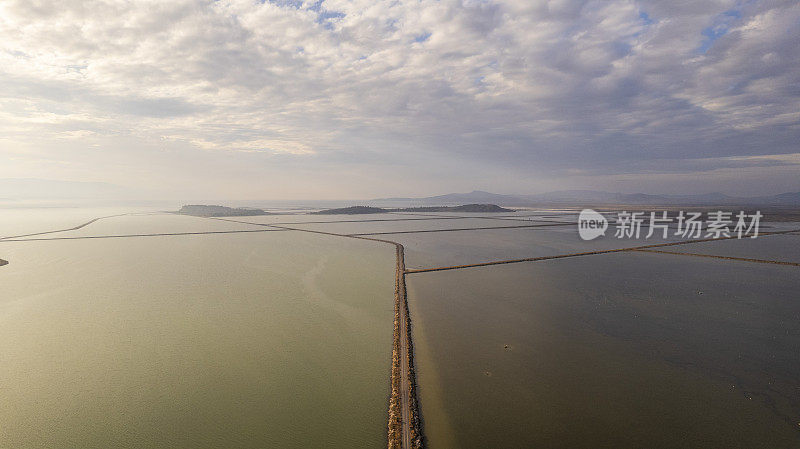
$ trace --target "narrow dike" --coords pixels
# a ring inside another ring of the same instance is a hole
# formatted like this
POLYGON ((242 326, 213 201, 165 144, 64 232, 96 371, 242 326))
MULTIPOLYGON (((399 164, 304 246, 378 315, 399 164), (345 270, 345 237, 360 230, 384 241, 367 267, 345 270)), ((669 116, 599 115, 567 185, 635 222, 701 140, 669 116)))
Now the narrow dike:
POLYGON ((388 415, 388 449, 402 449, 402 411, 400 402, 401 396, 401 367, 400 310, 401 297, 400 286, 401 282, 400 263, 400 250, 398 246, 397 251, 397 257, 395 285, 395 295, 394 318, 393 323, 394 329, 393 334, 392 363, 390 380, 391 386, 391 390, 388 415))
POLYGON ((116 214, 118 215, 113 215, 95 218, 85 223, 75 226, 75 227, 57 230, 41 232, 19 235, 14 236, 0 237, 0 240, 6 240, 40 235, 44 235, 56 233, 69 231, 78 230, 100 220, 110 218, 124 216, 132 214, 116 214))
MULTIPOLYGON (((397 242, 376 238, 292 227, 274 224, 257 224, 266 227, 378 242, 393 245, 396 250, 395 297, 395 308, 392 355, 392 365, 390 378, 391 390, 389 404, 387 430, 389 449, 420 449, 424 447, 424 441, 418 401, 416 391, 416 379, 414 366, 410 316, 407 301, 405 278, 404 246, 397 242)), ((228 219, 216 218, 225 221, 237 221, 228 219)))
MULTIPOLYGON (((405 277, 404 247, 400 243, 376 238, 292 227, 275 224, 267 224, 242 222, 271 228, 378 242, 393 245, 396 250, 395 303, 391 377, 390 376, 391 390, 388 414, 388 449, 420 449, 424 447, 424 441, 420 414, 416 391, 416 378, 414 366, 410 316, 407 300, 405 277)), ((224 221, 241 222, 236 220, 211 217, 215 219, 224 221)))
MULTIPOLYGON (((396 250, 395 305, 391 378, 391 392, 389 404, 388 431, 388 449, 420 449, 424 447, 424 441, 416 387, 416 377, 414 365, 411 322, 407 299, 405 276, 404 247, 398 242, 363 236, 342 234, 269 224, 241 222, 265 227, 275 230, 289 230, 378 242, 393 245, 396 250)), ((0 238, 2 240, 56 233, 80 229, 102 219, 124 215, 126 214, 105 217, 99 217, 81 225, 72 228, 0 238)), ((217 220, 236 222, 241 221, 221 218, 209 217, 217 220)), ((0 266, 7 265, 7 261, 0 259, 0 266)), ((253 231, 225 231, 229 232, 255 232, 253 231)))
POLYGON ((402 307, 404 308, 407 349, 407 368, 409 388, 408 395, 408 404, 410 415, 409 420, 410 434, 411 442, 410 447, 417 449, 423 448, 424 444, 422 429, 422 424, 418 400, 416 375, 414 359, 414 354, 412 334, 412 327, 407 297, 405 274, 404 251, 403 246, 398 244, 400 269, 400 282, 402 293, 402 307))
POLYGON ((388 449, 422 448, 424 443, 416 389, 416 378, 413 357, 413 348, 410 317, 407 299, 405 279, 404 249, 401 244, 395 242, 397 260, 395 290, 395 308, 393 349, 392 353, 391 390, 389 409, 388 432, 388 449))

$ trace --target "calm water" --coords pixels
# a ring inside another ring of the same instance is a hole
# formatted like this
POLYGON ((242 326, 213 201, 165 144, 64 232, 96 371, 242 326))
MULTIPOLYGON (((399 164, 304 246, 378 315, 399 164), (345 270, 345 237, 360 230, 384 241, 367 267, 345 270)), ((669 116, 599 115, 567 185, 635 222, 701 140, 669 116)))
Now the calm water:
MULTIPOLYGON (((758 238, 754 239, 728 240, 698 243, 683 245, 673 248, 667 248, 667 250, 704 254, 761 259, 800 263, 800 235, 792 234, 786 234, 758 238)), ((790 228, 800 228, 800 224, 795 224, 790 228)))
MULTIPOLYGON (((377 243, 290 231, 248 233, 14 242, 0 242, 0 257, 12 263, 0 269, 0 447, 96 448, 119 447, 289 447, 384 447, 392 325, 394 249, 377 243)), ((412 275, 408 279, 425 431, 431 448, 626 447, 800 447, 800 310, 797 268, 666 255, 627 253, 412 275)), ((381 236, 404 244, 409 268, 561 254, 661 242, 604 238, 584 243, 573 226, 551 228, 466 231, 381 236)), ((34 237, 40 238, 159 233, 265 230, 263 226, 121 209, 0 210, 0 237, 70 227, 95 217, 131 212, 136 214, 102 220, 79 230, 34 237)), ((283 215, 236 218, 256 223, 302 222, 301 228, 345 233, 378 232, 526 224, 506 217, 321 224, 307 222, 404 218, 397 213, 362 216, 283 215)), ((679 250, 796 261, 800 235, 672 247, 679 250)), ((562 219, 560 211, 519 211, 517 219, 562 219)))
POLYGON ((613 237, 613 229, 608 232, 608 236, 589 241, 585 241, 580 238, 574 225, 536 228, 498 229, 433 233, 405 234, 394 235, 390 237, 406 246, 406 265, 410 268, 419 268, 476 263, 498 260, 558 255, 598 250, 605 250, 668 242, 678 242, 678 238, 671 236, 667 239, 653 237, 646 239, 643 234, 639 239, 618 239, 613 237))
MULTIPOLYGON (((0 448, 214 447, 237 448, 384 447, 393 310, 394 249, 379 244, 294 232, 54 241, 0 242, 0 257, 11 262, 0 270, 0 448)), ((177 232, 253 228, 187 217, 135 216, 115 219, 59 236, 140 232, 177 232)))
POLYGON ((431 449, 504 447, 623 448, 657 447, 794 448, 800 445, 800 304, 797 300, 800 283, 797 268, 673 256, 633 253, 617 254, 409 275, 408 280, 425 429, 431 449))
POLYGON ((69 228, 82 224, 96 217, 108 216, 126 213, 139 213, 151 211, 150 209, 136 208, 101 207, 89 208, 63 207, 35 208, 20 208, 0 207, 0 238, 47 231, 69 228))

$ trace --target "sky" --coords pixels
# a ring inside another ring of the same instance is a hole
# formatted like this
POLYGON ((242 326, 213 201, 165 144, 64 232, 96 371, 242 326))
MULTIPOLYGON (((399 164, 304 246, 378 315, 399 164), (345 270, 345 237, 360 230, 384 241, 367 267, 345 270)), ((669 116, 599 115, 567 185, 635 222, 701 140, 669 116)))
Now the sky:
POLYGON ((27 178, 116 184, 162 198, 329 199, 421 196, 478 189, 501 193, 532 193, 568 189, 677 194, 718 192, 753 196, 800 190, 800 5, 797 1, 457 0, 84 1, 0 0, 0 178, 27 178))

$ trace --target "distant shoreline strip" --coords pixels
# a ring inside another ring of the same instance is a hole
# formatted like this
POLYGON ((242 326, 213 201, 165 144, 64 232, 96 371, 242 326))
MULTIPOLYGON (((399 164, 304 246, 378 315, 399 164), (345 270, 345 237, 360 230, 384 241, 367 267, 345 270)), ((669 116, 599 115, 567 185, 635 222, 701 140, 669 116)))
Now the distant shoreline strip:
POLYGON ((441 232, 469 231, 476 230, 512 229, 527 228, 550 227, 555 226, 574 225, 574 223, 539 223, 539 224, 505 226, 476 227, 466 228, 449 228, 441 229, 419 230, 393 231, 365 233, 346 234, 349 236, 357 237, 358 236, 383 235, 406 234, 418 233, 441 232))
POLYGON ((54 233, 71 231, 80 229, 89 225, 99 220, 116 217, 125 216, 131 214, 116 214, 118 215, 113 215, 95 218, 87 222, 74 227, 57 230, 47 231, 27 234, 12 236, 4 237, 0 237, 0 241, 8 240, 13 239, 18 239, 22 237, 27 237, 32 236, 52 234, 54 233))
MULTIPOLYGON (((565 258, 604 254, 620 252, 627 252, 652 250, 652 248, 656 248, 714 241, 728 240, 738 238, 735 236, 712 239, 714 238, 689 240, 685 241, 646 245, 634 247, 592 251, 557 255, 505 260, 493 261, 471 264, 415 269, 406 269, 406 274, 410 274, 440 271, 498 265, 526 262, 532 262, 565 258)), ((697 255, 699 256, 713 257, 726 259, 797 266, 800 265, 792 262, 766 261, 761 259, 731 258, 724 256, 697 255)), ((798 230, 793 230, 767 232, 759 235, 763 236, 787 234, 798 232, 798 230)), ((685 255, 696 255, 688 253, 678 253, 676 252, 672 254, 685 255)), ((666 251, 649 251, 653 252, 670 253, 666 251)))
MULTIPOLYGON (((544 222, 557 222, 553 219, 560 219, 565 217, 552 217, 535 214, 533 215, 494 215, 472 216, 459 216, 447 215, 449 216, 416 213, 396 212, 390 212, 388 213, 399 215, 407 215, 429 217, 434 217, 434 219, 489 219, 511 221, 522 221, 529 222, 533 221, 544 222)), ((571 224, 577 224, 577 222, 571 222, 571 224)), ((566 223, 568 222, 561 221, 561 223, 566 223)))
MULTIPOLYGON (((577 225, 577 222, 570 222, 547 220, 519 219, 509 218, 503 216, 425 216, 425 218, 393 218, 371 219, 350 219, 319 221, 282 222, 263 223, 230 219, 223 217, 197 217, 200 218, 206 218, 248 224, 264 226, 277 225, 294 225, 317 224, 354 223, 387 222, 445 220, 482 219, 505 221, 515 221, 532 222, 548 224, 552 223, 577 225)), ((411 214, 401 214, 404 215, 413 215, 411 214)))
POLYGON ((637 249, 632 251, 662 254, 700 257, 713 258, 738 261, 773 264, 793 266, 797 266, 800 267, 800 263, 797 262, 781 261, 762 259, 727 256, 707 254, 693 253, 672 251, 668 251, 648 249, 637 249))
POLYGON ((586 252, 565 254, 516 259, 502 260, 460 265, 427 268, 415 269, 407 269, 405 274, 411 274, 428 272, 443 271, 468 268, 517 263, 526 262, 531 262, 583 256, 603 254, 617 252, 630 251, 632 248, 617 248, 619 249, 602 250, 586 252))
POLYGON ((91 236, 61 237, 42 238, 20 239, 10 239, 0 240, 0 243, 7 242, 47 241, 60 240, 100 239, 113 238, 149 237, 162 236, 174 236, 197 235, 222 234, 247 233, 272 232, 284 231, 287 229, 281 229, 278 228, 274 229, 237 230, 223 231, 186 232, 174 233, 164 233, 142 234, 111 235, 91 236))

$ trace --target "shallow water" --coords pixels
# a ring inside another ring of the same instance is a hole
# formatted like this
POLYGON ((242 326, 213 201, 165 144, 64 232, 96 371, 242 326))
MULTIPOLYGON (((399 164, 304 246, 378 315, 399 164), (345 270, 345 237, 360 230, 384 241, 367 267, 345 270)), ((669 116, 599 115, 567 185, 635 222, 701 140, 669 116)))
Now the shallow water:
POLYGON ((688 244, 670 248, 664 248, 664 250, 733 257, 749 258, 789 262, 800 263, 800 235, 790 234, 761 236, 754 239, 747 238, 688 244))
MULTIPOLYGON (((384 447, 392 325, 394 248, 379 243, 292 231, 248 233, 14 242, 0 242, 0 257, 12 263, 0 269, 0 447, 384 447)), ((796 268, 668 255, 627 253, 408 275, 424 427, 431 448, 508 447, 797 447, 800 443, 800 334, 796 268)), ((614 239, 613 234, 588 242, 581 240, 574 225, 543 228, 441 232, 376 236, 404 243, 408 269, 562 254, 661 243, 662 239, 614 239)), ((481 218, 375 221, 475 214, 279 215, 230 218, 253 223, 304 223, 295 227, 329 232, 356 233, 519 225, 521 220, 560 219, 560 211, 524 211, 481 218)), ((266 230, 264 226, 135 210, 138 214, 104 219, 82 229, 37 237, 53 238, 132 234, 266 230)), ((794 260, 800 237, 791 235, 664 248, 794 260)), ((31 212, 0 219, 0 236, 74 226, 95 217, 127 212, 121 209, 73 210, 67 214, 31 212)))
MULTIPOLYGON (((524 222, 501 219, 485 218, 447 218, 425 219, 421 217, 415 217, 410 220, 402 220, 395 218, 391 221, 375 221, 355 222, 304 224, 293 225, 299 228, 346 234, 367 233, 401 233, 419 231, 496 227, 514 227, 535 225, 535 222, 524 222)), ((387 238, 391 238, 395 234, 386 234, 387 238)))
POLYGON ((797 297, 800 280, 794 267, 735 263, 697 258, 637 253, 621 253, 499 266, 407 275, 417 357, 420 400, 431 449, 503 447, 625 448, 662 447, 790 448, 800 445, 800 308, 797 297))
POLYGON ((18 235, 50 231, 60 229, 71 228, 98 217, 108 216, 126 213, 139 213, 152 211, 148 208, 131 208, 109 207, 82 208, 72 207, 26 208, 0 207, 0 238, 18 236, 18 235))
POLYGON ((621 248, 680 241, 680 239, 671 235, 666 239, 656 236, 646 239, 646 232, 641 235, 639 239, 615 238, 612 230, 607 232, 607 236, 590 241, 583 241, 574 225, 552 227, 505 229, 495 229, 471 231, 391 235, 392 239, 403 244, 406 249, 406 264, 408 268, 423 268, 478 263, 500 260, 549 256, 621 248))
MULTIPOLYGON (((11 262, 0 269, 0 397, 0 448, 212 447, 239 448, 384 447, 393 313, 394 249, 379 243, 285 231, 261 233, 50 241, 0 242, 0 257, 11 262)), ((181 217, 149 216, 114 219, 93 230, 100 232, 219 229, 212 221, 181 217)), ((92 225, 80 231, 92 234, 92 225)))

